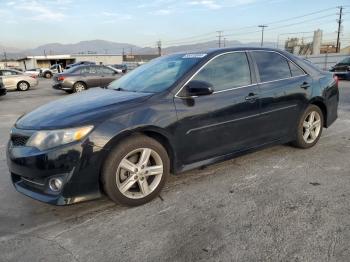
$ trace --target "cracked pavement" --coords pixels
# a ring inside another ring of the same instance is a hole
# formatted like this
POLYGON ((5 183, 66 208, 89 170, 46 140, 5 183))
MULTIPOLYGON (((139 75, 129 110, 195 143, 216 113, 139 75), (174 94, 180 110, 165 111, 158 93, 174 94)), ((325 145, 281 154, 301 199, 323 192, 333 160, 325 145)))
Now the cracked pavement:
POLYGON ((319 143, 309 150, 301 150, 285 145, 272 147, 252 153, 202 169, 193 170, 170 178, 160 197, 143 206, 131 208, 116 205, 106 198, 65 207, 57 207, 38 202, 16 192, 11 184, 5 158, 5 146, 11 126, 21 114, 49 101, 65 96, 63 92, 52 90, 48 80, 40 80, 40 87, 26 92, 10 92, 0 100, 0 261, 207 261, 349 261, 350 254, 350 82, 341 82, 340 87, 341 100, 338 119, 329 129, 325 129, 319 143))

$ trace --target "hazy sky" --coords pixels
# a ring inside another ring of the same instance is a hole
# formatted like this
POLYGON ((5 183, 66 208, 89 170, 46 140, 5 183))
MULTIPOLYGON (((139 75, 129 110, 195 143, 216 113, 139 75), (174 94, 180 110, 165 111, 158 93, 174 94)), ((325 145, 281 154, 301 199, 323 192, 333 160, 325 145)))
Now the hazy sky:
MULTIPOLYGON (((215 40, 216 30, 224 30, 224 34, 228 40, 238 40, 243 42, 260 41, 260 34, 257 24, 269 24, 265 36, 266 41, 276 41, 280 33, 280 40, 288 36, 284 33, 305 32, 310 32, 318 28, 324 29, 324 40, 330 40, 335 39, 337 12, 336 6, 345 5, 343 33, 344 42, 350 43, 350 2, 346 0, 264 0, 152 0, 100 0, 96 1, 80 0, 0 0, 0 17, 1 21, 0 40, 0 45, 22 48, 28 48, 52 42, 73 43, 85 40, 99 39, 136 44, 142 46, 154 46, 157 40, 161 39, 164 45, 187 43, 198 41, 215 40), (314 14, 287 21, 275 22, 314 12, 314 14)), ((306 38, 311 37, 312 33, 303 33, 306 38)))

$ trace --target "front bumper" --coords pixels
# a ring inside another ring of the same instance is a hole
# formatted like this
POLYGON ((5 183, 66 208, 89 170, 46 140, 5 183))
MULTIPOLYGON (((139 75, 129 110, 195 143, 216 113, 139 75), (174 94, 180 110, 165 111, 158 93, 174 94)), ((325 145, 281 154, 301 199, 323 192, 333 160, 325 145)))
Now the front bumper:
MULTIPOLYGON (((97 198, 101 196, 99 185, 99 178, 100 160, 99 162, 100 149, 92 145, 87 138, 83 141, 62 146, 45 151, 40 151, 34 148, 23 146, 14 146, 12 141, 10 140, 7 147, 7 162, 13 183, 16 190, 30 197, 38 200, 44 202, 57 205, 65 205, 97 198), (59 191, 52 191, 49 186, 49 179, 59 177, 64 181, 63 188, 59 191)), ((15 129, 13 132, 22 132, 22 130, 15 129)))

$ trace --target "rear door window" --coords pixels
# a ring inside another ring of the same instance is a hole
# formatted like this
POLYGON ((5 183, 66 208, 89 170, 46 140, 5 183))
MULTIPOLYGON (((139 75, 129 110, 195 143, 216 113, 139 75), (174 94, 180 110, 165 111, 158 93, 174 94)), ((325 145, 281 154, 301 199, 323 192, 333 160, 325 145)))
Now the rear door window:
POLYGON ((103 66, 101 69, 103 75, 104 74, 112 75, 116 72, 111 69, 103 66))
POLYGON ((257 64, 261 82, 265 82, 283 79, 290 78, 291 76, 291 71, 289 67, 288 61, 284 57, 279 54, 274 52, 258 51, 253 51, 252 53, 257 64))
POLYGON ((245 52, 236 52, 234 53, 229 53, 221 55, 215 58, 206 65, 193 79, 203 81, 210 83, 213 87, 214 91, 220 91, 228 89, 237 87, 244 86, 251 84, 251 77, 249 65, 247 57, 245 52))

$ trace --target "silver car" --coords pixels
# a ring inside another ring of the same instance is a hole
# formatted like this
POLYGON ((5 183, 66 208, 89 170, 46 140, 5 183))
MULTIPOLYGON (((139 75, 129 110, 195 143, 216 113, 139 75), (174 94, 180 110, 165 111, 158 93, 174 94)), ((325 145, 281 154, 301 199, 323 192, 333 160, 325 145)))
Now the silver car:
POLYGON ((34 75, 26 74, 22 72, 16 70, 10 69, 0 69, 0 78, 2 78, 2 80, 4 87, 8 90, 13 90, 26 91, 31 87, 37 86, 38 85, 38 81, 36 76, 34 75))

